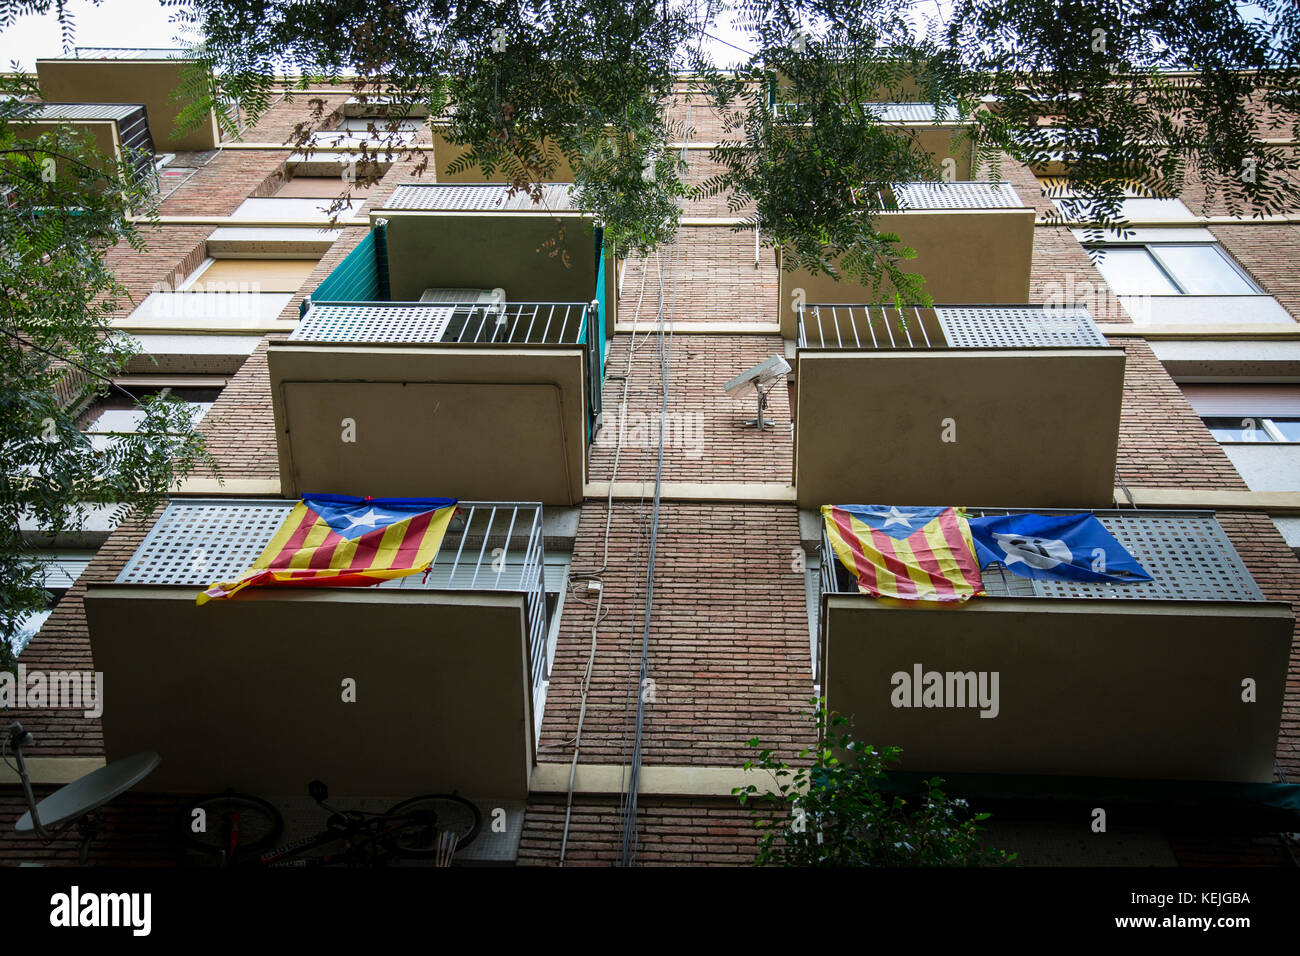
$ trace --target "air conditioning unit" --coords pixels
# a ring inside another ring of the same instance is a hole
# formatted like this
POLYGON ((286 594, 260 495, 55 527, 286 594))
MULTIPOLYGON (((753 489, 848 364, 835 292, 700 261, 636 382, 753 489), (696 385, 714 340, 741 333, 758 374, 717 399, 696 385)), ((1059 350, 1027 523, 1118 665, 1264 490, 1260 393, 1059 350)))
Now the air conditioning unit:
POLYGON ((430 288, 422 292, 419 302, 431 304, 446 304, 453 307, 435 311, 444 312, 445 327, 440 341, 471 342, 502 342, 507 337, 506 314, 505 309, 479 308, 457 312, 455 306, 501 306, 507 301, 503 289, 452 289, 430 288))
POLYGON ((472 289, 454 289, 430 288, 423 291, 419 300, 423 303, 454 303, 485 304, 507 301, 502 291, 498 296, 498 290, 472 289))

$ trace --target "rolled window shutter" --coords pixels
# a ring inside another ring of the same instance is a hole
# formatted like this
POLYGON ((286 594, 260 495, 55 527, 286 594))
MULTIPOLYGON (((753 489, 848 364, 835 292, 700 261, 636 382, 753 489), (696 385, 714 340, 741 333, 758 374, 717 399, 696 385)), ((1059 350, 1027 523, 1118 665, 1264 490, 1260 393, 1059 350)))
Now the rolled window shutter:
POLYGON ((1233 417, 1237 416, 1284 417, 1300 417, 1300 386, 1288 385, 1186 385, 1182 390, 1196 412, 1200 417, 1233 417))

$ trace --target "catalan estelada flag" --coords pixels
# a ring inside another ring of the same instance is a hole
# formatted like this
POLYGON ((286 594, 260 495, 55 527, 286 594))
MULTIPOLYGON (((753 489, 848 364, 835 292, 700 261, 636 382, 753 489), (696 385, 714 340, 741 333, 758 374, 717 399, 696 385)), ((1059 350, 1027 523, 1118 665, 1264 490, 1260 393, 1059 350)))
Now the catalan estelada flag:
POLYGON ((967 520, 953 508, 905 508, 868 505, 824 505, 821 509, 828 539, 842 564, 856 577, 861 593, 909 601, 959 602, 984 592, 980 569, 967 520))
POLYGON ((435 498, 362 498, 323 494, 307 494, 295 505, 255 564, 233 583, 215 583, 197 597, 199 606, 214 598, 228 598, 247 586, 363 586, 422 572, 433 562, 456 509, 457 499, 435 498))

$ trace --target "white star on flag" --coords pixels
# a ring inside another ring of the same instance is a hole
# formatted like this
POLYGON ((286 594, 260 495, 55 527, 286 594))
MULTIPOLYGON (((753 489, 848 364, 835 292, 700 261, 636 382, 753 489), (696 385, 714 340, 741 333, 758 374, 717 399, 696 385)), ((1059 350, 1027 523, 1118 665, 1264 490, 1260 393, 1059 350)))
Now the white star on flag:
POLYGON ((350 531, 356 527, 365 527, 374 528, 377 526, 376 515, 376 511, 372 508, 365 514, 358 517, 349 517, 350 524, 344 531, 350 531))
POLYGON ((900 524, 904 527, 910 529, 910 522, 908 518, 902 514, 896 506, 891 506, 890 511, 870 512, 871 516, 877 517, 885 519, 883 527, 887 528, 895 524, 900 524))

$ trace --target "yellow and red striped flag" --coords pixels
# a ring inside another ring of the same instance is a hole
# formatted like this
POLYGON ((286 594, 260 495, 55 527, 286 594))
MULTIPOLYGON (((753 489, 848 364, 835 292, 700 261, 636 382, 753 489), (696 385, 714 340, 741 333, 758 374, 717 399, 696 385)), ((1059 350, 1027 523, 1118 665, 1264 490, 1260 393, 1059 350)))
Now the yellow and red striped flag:
POLYGON ((295 586, 318 587, 364 586, 425 571, 436 556, 456 508, 457 499, 429 498, 378 499, 308 493, 295 505, 255 564, 234 582, 215 583, 196 597, 199 606, 214 598, 229 598, 247 586, 295 586))
POLYGON ((967 520, 953 508, 904 508, 867 505, 824 505, 821 509, 829 542, 843 565, 856 577, 861 593, 909 601, 956 602, 984 593, 980 568, 967 520))

